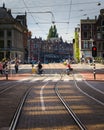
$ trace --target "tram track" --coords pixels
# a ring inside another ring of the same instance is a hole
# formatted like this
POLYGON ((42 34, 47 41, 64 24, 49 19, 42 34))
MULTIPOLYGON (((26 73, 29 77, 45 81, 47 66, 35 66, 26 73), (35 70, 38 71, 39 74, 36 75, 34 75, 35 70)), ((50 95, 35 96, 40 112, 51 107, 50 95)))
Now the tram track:
MULTIPOLYGON (((94 102, 96 102, 100 105, 101 105, 102 110, 103 110, 104 102, 103 104, 104 99, 103 101, 104 97, 104 93, 103 92, 99 90, 94 88, 83 79, 82 82, 83 82, 82 85, 84 87, 80 87, 79 81, 78 83, 77 81, 73 73, 72 72, 73 81, 75 85, 75 86, 82 94, 83 96, 83 94, 89 98, 94 102), (84 84, 85 82, 87 89, 88 87, 88 90, 84 88, 85 85, 84 84), (92 92, 96 94, 91 94, 92 92), (99 95, 99 99, 98 97, 99 95)), ((59 91, 60 91, 56 85, 55 90, 57 95, 67 110, 71 115, 75 121, 78 125, 81 130, 87 130, 89 127, 86 126, 85 123, 82 123, 87 121, 80 120, 80 116, 77 116, 76 112, 74 112, 74 108, 73 110, 70 106, 71 101, 68 101, 68 104, 66 100, 68 99, 64 98, 65 97, 61 95, 59 91)), ((63 75, 62 76, 63 78, 63 75)))
POLYGON ((60 93, 59 92, 57 85, 55 85, 55 91, 58 97, 61 101, 64 106, 70 115, 71 115, 75 122, 77 124, 80 129, 81 130, 87 130, 87 128, 85 126, 75 113, 71 108, 69 105, 68 103, 67 105, 67 103, 60 93))
MULTIPOLYGON (((55 82, 54 87, 55 92, 62 103, 65 108, 65 111, 66 109, 69 114, 70 115, 71 115, 75 123, 79 128, 81 130, 87 130, 83 123, 81 121, 74 112, 64 99, 59 92, 58 89, 57 83, 60 82, 60 81, 62 77, 61 75, 59 80, 55 82)), ((27 91, 23 98, 21 103, 20 103, 18 108, 16 112, 12 121, 11 122, 11 126, 10 124, 9 130, 15 130, 15 129, 17 125, 18 120, 21 115, 22 108, 26 100, 26 99, 31 91, 32 88, 30 88, 29 91, 27 91)), ((47 85, 49 81, 44 84, 46 85, 47 85)), ((44 87, 44 86, 43 84, 42 90, 44 87)), ((44 110, 45 112, 45 107, 44 110)))
MULTIPOLYGON (((7 129, 9 128, 7 127, 10 122, 11 119, 14 114, 14 113, 16 110, 19 103, 20 105, 20 101, 21 102, 23 97, 28 90, 29 92, 30 87, 34 86, 34 82, 31 82, 32 79, 34 79, 34 76, 31 77, 28 78, 30 79, 21 80, 21 81, 19 80, 18 82, 14 82, 14 81, 9 84, 9 85, 8 87, 6 83, 3 87, 6 85, 6 87, 0 91, 0 103, 1 101, 0 106, 1 104, 0 111, 0 116, 1 114, 0 119, 1 120, 0 122, 0 128, 3 129, 1 128, 3 123, 6 128, 7 129), (1 122, 3 119, 4 121, 4 123, 1 122), (6 114, 7 112, 8 116, 6 114), (4 108, 2 107, 5 106, 4 108)), ((41 79, 45 78, 40 76, 39 79, 40 77, 40 82, 41 80, 41 79)), ((36 83, 37 85, 37 80, 36 83)))
MULTIPOLYGON (((56 88, 54 88, 57 95, 60 100, 69 114, 70 115, 71 115, 76 124, 77 126, 78 124, 79 129, 82 130, 87 130, 87 129, 84 123, 83 124, 83 120, 81 121, 79 117, 70 106, 70 104, 68 104, 66 100, 64 98, 59 91, 58 85, 58 81, 59 83, 62 78, 62 74, 60 77, 60 80, 56 81, 55 85, 53 86, 56 88)), ((15 130, 17 123, 15 122, 18 122, 19 117, 21 113, 23 105, 24 105, 26 99, 32 88, 31 87, 27 93, 26 91, 26 94, 23 98, 22 102, 20 103, 19 108, 18 108, 16 113, 10 126, 9 130, 15 130)), ((73 76, 75 85, 78 84, 77 83, 75 77, 72 75, 73 76)), ((79 85, 77 85, 77 89, 79 89, 78 86, 79 85)), ((46 84, 48 84, 47 82, 46 84)))
MULTIPOLYGON (((25 93, 25 94, 21 100, 21 101, 18 106, 15 113, 14 114, 14 115, 9 126, 9 130, 15 130, 17 126, 19 118, 21 115, 25 102, 27 98, 31 92, 33 88, 34 85, 30 87, 25 93)), ((45 110, 45 107, 43 106, 44 102, 43 101, 42 96, 40 97, 42 106, 42 110, 45 110)), ((43 87, 48 84, 49 81, 48 81, 45 83, 44 84, 43 87)), ((38 85, 40 84, 41 86, 43 83, 44 82, 41 83, 40 81, 38 85)), ((43 89, 42 87, 40 94, 41 96, 42 94, 42 89, 43 89)), ((49 78, 47 77, 45 78, 43 79, 46 80, 49 78)), ((53 77, 52 76, 52 78, 53 78, 53 77)))
MULTIPOLYGON (((78 125, 79 129, 82 130, 87 130, 87 128, 85 124, 85 120, 83 124, 83 121, 81 117, 81 120, 79 114, 77 117, 77 114, 71 106, 69 102, 70 102, 72 101, 67 101, 67 100, 64 96, 64 92, 63 95, 61 92, 60 94, 59 82, 61 82, 62 78, 66 75, 61 74, 59 80, 56 80, 54 84, 54 89, 57 95, 57 96, 60 100, 69 114, 70 115, 72 116, 73 120, 74 120, 76 125, 78 125)), ((29 94, 30 96, 31 91, 34 86, 34 81, 26 92, 25 90, 25 93, 22 98, 18 106, 17 110, 14 115, 14 116, 11 121, 11 124, 9 126, 9 130, 15 130, 17 126, 17 124, 23 110, 24 105, 26 100, 27 100, 28 96, 29 94)), ((72 81, 75 86, 79 91, 80 93, 81 91, 82 95, 85 95, 85 97, 89 98, 95 102, 97 102, 95 101, 99 99, 94 100, 94 97, 91 97, 94 95, 87 94, 85 91, 86 91, 88 90, 84 90, 84 91, 83 93, 83 88, 79 86, 81 85, 80 84, 79 80, 77 83, 76 76, 75 78, 74 74, 70 75, 73 77, 73 81, 72 81)), ((88 88, 89 87, 88 93, 90 90, 91 89, 93 90, 91 91, 95 91, 97 92, 96 96, 98 93, 103 95, 103 92, 100 92, 98 89, 98 91, 86 83, 85 83, 86 81, 84 80, 80 81, 84 83, 88 86, 85 86, 88 88)), ((44 81, 46 82, 39 82, 38 84, 39 86, 43 86, 41 90, 42 91, 43 91, 44 87, 44 85, 48 85, 48 82, 44 81)), ((52 81, 48 81, 52 79, 47 79, 49 78, 48 76, 44 78, 48 80, 47 81, 51 82, 52 81)), ((99 101, 96 103, 98 103, 102 106, 104 105, 99 101)), ((41 92, 40 91, 40 95, 43 96, 44 96, 43 92, 41 92)), ((50 78, 57 78, 53 76, 53 77, 50 78)), ((44 111, 45 111, 45 109, 41 109, 44 111)), ((27 80, 26 83, 29 83, 27 80)), ((56 71, 54 70, 55 71, 51 73, 53 73, 56 71)), ((40 100, 43 102, 42 100, 44 99, 40 100)))
MULTIPOLYGON (((30 76, 30 77, 16 81, 11 81, 13 82, 10 81, 4 82, 1 84, 0 85, 0 95, 5 93, 7 91, 15 87, 20 86, 24 84, 24 85, 29 84, 32 80, 33 78, 34 80, 34 76, 30 76)), ((42 78, 42 77, 41 76, 41 78, 42 78)))

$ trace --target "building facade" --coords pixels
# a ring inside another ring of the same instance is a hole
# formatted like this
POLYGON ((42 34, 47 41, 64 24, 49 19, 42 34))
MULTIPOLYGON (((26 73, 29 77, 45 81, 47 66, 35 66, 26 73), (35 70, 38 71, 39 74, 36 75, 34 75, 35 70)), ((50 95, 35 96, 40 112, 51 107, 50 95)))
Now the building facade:
POLYGON ((96 46, 97 48, 97 57, 100 57, 104 59, 104 9, 101 9, 98 18, 95 16, 95 19, 91 19, 87 18, 88 19, 82 19, 80 22, 80 39, 81 39, 79 43, 80 45, 81 57, 88 58, 93 58, 92 55, 92 46, 96 46))
POLYGON ((97 26, 96 31, 96 35, 97 39, 95 40, 98 42, 95 43, 98 51, 98 55, 99 57, 103 57, 104 59, 104 9, 101 9, 100 12, 100 14, 97 21, 96 26, 97 26))
MULTIPOLYGON (((11 15, 11 10, 6 8, 5 9, 5 4, 3 4, 3 7, 0 7, 0 60, 2 60, 4 58, 13 60, 12 59, 18 58, 23 62, 24 62, 25 56, 25 48, 27 47, 26 43, 27 45, 27 38, 28 37, 24 38, 25 36, 24 32, 25 32, 29 31, 27 29, 26 21, 25 22, 24 24, 23 21, 24 17, 23 17, 20 19, 19 17, 13 18, 12 13, 11 15)), ((24 14, 25 18, 25 21, 26 19, 26 17, 24 14)))
POLYGON ((81 44, 80 48, 81 46, 80 51, 81 49, 81 54, 82 56, 81 57, 87 58, 91 58, 92 56, 92 48, 93 44, 96 40, 96 24, 97 20, 95 18, 94 20, 92 19, 86 18, 88 19, 82 20, 81 19, 80 27, 81 39, 81 43, 79 44, 81 44))
POLYGON ((28 50, 29 48, 28 52, 29 50, 29 58, 28 62, 32 61, 33 60, 35 61, 33 62, 38 62, 39 60, 44 63, 55 62, 60 62, 64 59, 68 59, 68 58, 73 56, 73 45, 66 42, 64 42, 60 39, 57 39, 43 40, 40 38, 33 38, 29 40, 29 44, 27 45, 29 45, 28 50))

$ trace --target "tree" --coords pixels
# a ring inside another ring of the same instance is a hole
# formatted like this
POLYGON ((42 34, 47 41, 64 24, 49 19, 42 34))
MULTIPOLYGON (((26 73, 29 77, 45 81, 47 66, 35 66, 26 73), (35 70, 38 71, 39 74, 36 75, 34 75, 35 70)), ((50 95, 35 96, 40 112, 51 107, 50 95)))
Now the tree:
POLYGON ((58 38, 58 35, 56 25, 50 27, 47 39, 54 38, 58 38))

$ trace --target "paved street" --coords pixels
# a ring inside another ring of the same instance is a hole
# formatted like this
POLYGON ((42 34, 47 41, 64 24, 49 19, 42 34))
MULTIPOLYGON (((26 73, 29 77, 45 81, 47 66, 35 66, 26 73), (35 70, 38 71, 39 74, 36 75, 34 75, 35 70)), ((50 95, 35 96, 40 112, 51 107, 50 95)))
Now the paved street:
POLYGON ((13 66, 12 67, 12 74, 10 74, 8 80, 5 79, 5 77, 0 77, 0 107, 0 130, 9 130, 11 122, 18 105, 21 101, 25 94, 27 93, 26 100, 24 103, 18 123, 16 127, 17 130, 70 130, 68 129, 76 130, 80 129, 77 124, 73 121, 71 114, 67 110, 60 100, 56 93, 61 93, 58 95, 62 97, 67 105, 77 116, 87 130, 103 130, 104 126, 104 75, 104 71, 103 65, 97 64, 96 67, 96 80, 94 80, 93 75, 93 66, 85 64, 71 64, 74 70, 72 74, 68 75, 65 74, 65 65, 61 64, 54 63, 52 64, 44 64, 43 67, 45 73, 43 75, 33 74, 31 65, 19 65, 19 73, 15 74, 13 66), (26 92, 30 89, 29 93, 26 92))
MULTIPOLYGON (((14 69, 14 65, 12 65, 12 73, 9 74, 9 80, 16 80, 27 77, 33 75, 32 72, 32 68, 30 64, 21 64, 19 67, 19 73, 17 74, 15 74, 14 69)), ((93 66, 91 66, 87 64, 73 64, 71 65, 74 69, 75 70, 81 73, 86 80, 94 80, 93 70, 93 66)), ((104 65, 100 64, 96 64, 96 80, 94 81, 100 81, 98 80, 103 81, 104 81, 104 65)), ((44 69, 45 69, 49 68, 50 64, 45 64, 43 65, 44 69)), ((61 64, 58 64, 59 68, 61 68, 65 69, 65 65, 61 64)), ((4 75, 3 77, 0 77, 0 80, 4 80, 6 79, 4 75)), ((47 71, 46 73, 48 73, 47 71)), ((54 64, 53 65, 54 67, 54 64)))

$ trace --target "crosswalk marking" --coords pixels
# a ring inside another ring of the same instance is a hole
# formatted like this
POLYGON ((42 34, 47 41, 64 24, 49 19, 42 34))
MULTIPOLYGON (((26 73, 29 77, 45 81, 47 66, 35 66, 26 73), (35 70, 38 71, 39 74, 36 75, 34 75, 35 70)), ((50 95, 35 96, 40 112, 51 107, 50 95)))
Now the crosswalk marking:
POLYGON ((34 82, 39 80, 39 78, 34 78, 30 80, 30 82, 34 82))
MULTIPOLYGON (((44 80, 41 82, 46 82, 50 80, 52 82, 56 82, 60 80, 60 79, 59 77, 53 78, 48 78, 44 79, 39 77, 29 78, 31 77, 23 79, 22 79, 17 82, 21 82, 26 81, 33 83, 31 82, 35 82, 39 80, 44 80)), ((61 79, 62 83, 63 82, 70 82, 68 81, 72 80, 72 78, 66 77, 67 78, 61 79)), ((78 81, 78 78, 76 78, 77 79, 78 81)), ((79 79, 79 80, 80 80, 81 79, 79 79)))

